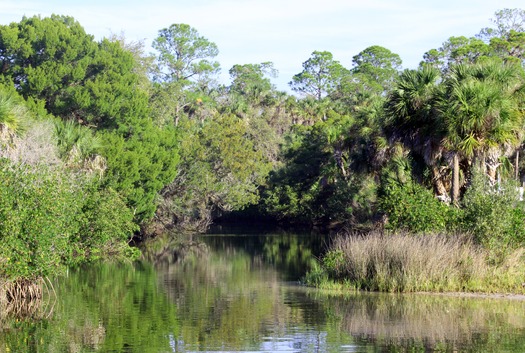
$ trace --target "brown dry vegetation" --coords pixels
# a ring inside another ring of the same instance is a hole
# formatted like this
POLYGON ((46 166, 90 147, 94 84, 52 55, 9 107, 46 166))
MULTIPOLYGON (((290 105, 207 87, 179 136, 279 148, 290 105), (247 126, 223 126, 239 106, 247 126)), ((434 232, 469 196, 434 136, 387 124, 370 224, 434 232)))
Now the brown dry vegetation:
POLYGON ((524 249, 516 250, 497 263, 491 260, 491 252, 473 243, 469 237, 461 235, 430 234, 417 236, 401 233, 386 235, 377 232, 365 235, 351 235, 338 237, 323 260, 323 268, 329 280, 317 284, 324 287, 332 280, 354 288, 375 291, 402 292, 416 292, 420 291, 447 292, 463 291, 470 292, 500 292, 523 293, 524 289, 522 284, 525 280, 525 269, 523 265, 524 249))

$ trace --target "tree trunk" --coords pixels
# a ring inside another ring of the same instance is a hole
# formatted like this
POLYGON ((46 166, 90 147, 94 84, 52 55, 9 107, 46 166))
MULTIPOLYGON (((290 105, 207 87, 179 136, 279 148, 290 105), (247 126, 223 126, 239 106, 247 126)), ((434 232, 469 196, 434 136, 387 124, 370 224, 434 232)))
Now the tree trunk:
POLYGON ((489 178, 490 185, 495 186, 498 182, 498 168, 501 164, 499 161, 500 153, 498 149, 493 148, 483 154, 484 158, 485 170, 486 174, 489 178))
POLYGON ((518 182, 519 180, 519 149, 516 150, 515 165, 515 178, 518 182))
POLYGON ((432 169, 433 185, 434 183, 435 192, 437 196, 440 200, 444 198, 446 199, 448 198, 448 194, 445 186, 443 180, 442 176, 438 168, 438 167, 433 166, 432 169))
POLYGON ((452 204, 457 207, 459 203, 459 157, 457 152, 455 152, 453 158, 453 174, 452 179, 451 198, 452 204))
POLYGON ((347 175, 344 164, 343 159, 343 153, 341 149, 339 148, 335 148, 334 153, 334 158, 336 162, 336 163, 339 168, 344 179, 346 180, 347 175))
POLYGON ((174 123, 175 127, 177 127, 179 122, 179 111, 180 109, 178 104, 177 103, 176 108, 174 123))

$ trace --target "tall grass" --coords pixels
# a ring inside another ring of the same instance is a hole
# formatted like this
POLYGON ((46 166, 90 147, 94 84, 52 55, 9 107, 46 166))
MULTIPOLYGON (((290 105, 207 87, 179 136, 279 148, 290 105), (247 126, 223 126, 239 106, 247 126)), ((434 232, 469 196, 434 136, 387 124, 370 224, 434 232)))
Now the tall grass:
POLYGON ((523 250, 517 250, 497 264, 491 263, 489 251, 473 243, 468 236, 456 235, 452 236, 439 234, 419 235, 418 236, 400 233, 389 235, 372 233, 365 235, 353 235, 339 236, 334 242, 331 249, 323 259, 321 268, 306 275, 306 282, 320 286, 326 286, 331 282, 343 283, 356 289, 391 292, 410 292, 425 291, 440 292, 459 291, 482 292, 505 292, 524 293, 523 284, 525 277, 525 269, 523 265, 523 250))

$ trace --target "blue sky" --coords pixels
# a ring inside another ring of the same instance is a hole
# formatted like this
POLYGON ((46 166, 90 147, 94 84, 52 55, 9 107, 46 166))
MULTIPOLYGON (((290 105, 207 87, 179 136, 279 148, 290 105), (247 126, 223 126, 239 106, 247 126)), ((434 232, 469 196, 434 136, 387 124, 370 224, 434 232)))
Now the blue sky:
POLYGON ((437 48, 451 36, 473 36, 483 28, 491 25, 490 21, 496 11, 505 8, 525 8, 524 0, 443 0, 439 1, 421 0, 208 0, 100 0, 82 1, 60 0, 0 0, 0 25, 19 21, 24 16, 59 14, 73 16, 87 31, 98 39, 112 34, 123 34, 128 41, 143 40, 148 52, 159 30, 175 23, 186 23, 197 29, 199 33, 218 45, 220 53, 217 58, 222 68, 221 79, 228 84, 228 71, 233 65, 271 61, 280 74, 273 81, 280 90, 288 90, 287 84, 295 73, 302 71, 302 63, 308 59, 314 50, 329 51, 347 68, 352 68, 352 57, 371 45, 381 45, 400 55, 404 68, 416 68, 424 53, 430 49, 437 48))

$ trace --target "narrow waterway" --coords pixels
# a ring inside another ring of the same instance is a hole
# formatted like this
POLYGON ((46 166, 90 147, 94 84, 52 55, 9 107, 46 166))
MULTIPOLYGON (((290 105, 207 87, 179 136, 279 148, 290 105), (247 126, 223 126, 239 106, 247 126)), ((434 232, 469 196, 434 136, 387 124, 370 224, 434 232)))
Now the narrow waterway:
POLYGON ((366 293, 339 294, 322 292, 298 285, 298 281, 322 250, 325 241, 315 235, 281 234, 210 234, 182 242, 164 238, 148 245, 143 261, 133 264, 99 264, 72 270, 54 283, 56 295, 46 299, 41 308, 22 319, 0 314, 0 352, 127 352, 148 353, 171 352, 500 352, 525 352, 525 301, 488 298, 463 298, 433 295, 401 295, 366 293))

